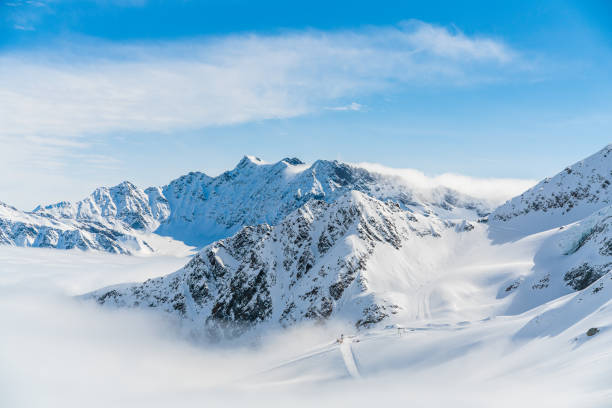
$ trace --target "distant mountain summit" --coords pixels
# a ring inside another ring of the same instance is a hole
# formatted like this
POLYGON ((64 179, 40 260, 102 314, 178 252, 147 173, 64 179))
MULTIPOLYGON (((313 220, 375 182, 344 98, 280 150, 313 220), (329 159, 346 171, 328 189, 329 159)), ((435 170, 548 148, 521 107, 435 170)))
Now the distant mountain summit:
POLYGON ((395 178, 374 173, 358 167, 336 161, 319 160, 308 166, 296 158, 287 158, 273 164, 267 164, 255 157, 245 156, 234 169, 212 178, 202 173, 191 173, 171 182, 162 189, 163 197, 168 201, 169 215, 160 225, 157 232, 191 244, 200 246, 231 235, 244 226, 264 223, 275 225, 290 213, 313 199, 332 202, 349 191, 358 191, 381 200, 392 200, 404 208, 412 207, 414 211, 432 213, 441 212, 445 214, 458 207, 486 213, 488 208, 477 200, 450 189, 438 188, 423 192, 405 184, 395 178))
POLYGON ((99 250, 114 253, 129 254, 135 252, 150 252, 154 250, 141 236, 132 234, 124 227, 98 222, 94 220, 77 220, 69 218, 57 218, 46 213, 33 212, 29 213, 20 211, 13 207, 0 202, 0 244, 30 247, 42 247, 64 249, 99 250))
POLYGON ((158 207, 152 199, 154 192, 147 193, 128 181, 125 181, 111 188, 103 187, 97 188, 89 197, 75 203, 63 202, 42 207, 38 206, 32 213, 60 219, 68 219, 107 222, 112 224, 119 223, 123 224, 127 227, 138 230, 153 230, 159 226, 159 220, 164 218, 163 210, 155 211, 158 207))
POLYGON ((234 169, 215 177, 198 172, 189 173, 162 187, 151 187, 144 190, 127 181, 113 187, 100 187, 85 199, 74 203, 64 202, 38 207, 32 212, 7 211, 0 225, 4 243, 23 246, 45 246, 59 248, 95 249, 121 253, 130 253, 142 250, 155 251, 155 247, 140 235, 153 233, 200 247, 233 234, 244 226, 265 223, 275 226, 290 213, 313 199, 332 202, 349 191, 358 191, 381 200, 392 200, 403 208, 419 213, 454 218, 453 211, 460 208, 474 214, 484 215, 490 210, 483 202, 447 188, 438 187, 425 190, 412 187, 395 177, 378 174, 359 167, 336 161, 318 160, 309 166, 296 158, 286 158, 274 164, 268 164, 253 156, 244 156, 234 169), (16 219, 28 219, 17 227, 11 223, 16 219), (69 240, 59 239, 64 234, 76 236, 69 240))

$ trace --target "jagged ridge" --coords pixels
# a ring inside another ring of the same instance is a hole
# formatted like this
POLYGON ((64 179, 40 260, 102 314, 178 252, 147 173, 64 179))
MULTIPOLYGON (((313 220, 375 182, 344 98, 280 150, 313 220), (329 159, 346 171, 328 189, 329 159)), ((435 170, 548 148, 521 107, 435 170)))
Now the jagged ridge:
MULTIPOLYGON (((454 208, 464 208, 482 216, 488 211, 486 206, 478 201, 447 188, 435 188, 428 191, 419 191, 391 177, 370 172, 364 169, 336 161, 318 160, 309 167, 296 158, 286 158, 274 164, 266 164, 257 158, 245 156, 234 169, 213 178, 203 173, 193 172, 179 178, 162 187, 151 187, 143 190, 127 181, 111 188, 100 187, 85 199, 74 203, 64 202, 38 207, 32 212, 19 215, 29 219, 29 223, 23 226, 32 230, 27 240, 5 238, 2 242, 21 245, 37 246, 38 242, 57 248, 78 247, 84 249, 100 249, 112 252, 130 252, 120 241, 137 237, 136 232, 153 232, 185 242, 191 245, 202 246, 231 235, 244 226, 264 223, 275 225, 291 212, 313 199, 319 199, 331 202, 350 191, 356 190, 382 200, 392 200, 405 209, 424 214, 453 218, 454 208), (101 245, 86 243, 69 246, 62 245, 57 232, 47 232, 43 219, 58 225, 70 225, 73 234, 84 235, 83 241, 111 240, 101 245), (95 233, 95 237, 88 237, 86 233, 95 233)), ((7 227, 13 220, 9 216, 4 218, 2 236, 15 236, 15 227, 7 227)))

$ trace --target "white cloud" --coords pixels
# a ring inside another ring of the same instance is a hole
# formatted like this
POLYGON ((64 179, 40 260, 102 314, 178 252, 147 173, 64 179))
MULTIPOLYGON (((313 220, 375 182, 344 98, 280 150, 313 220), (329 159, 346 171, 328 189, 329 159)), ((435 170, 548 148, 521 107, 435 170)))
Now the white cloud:
POLYGON ((325 109, 336 111, 359 111, 361 110, 365 107, 359 103, 353 102, 349 104, 344 106, 329 107, 325 109))
MULTIPOLYGON (((288 118, 313 112, 340 98, 382 91, 392 86, 429 83, 454 85, 481 81, 483 77, 502 76, 501 66, 514 59, 516 54, 503 43, 492 39, 474 38, 447 29, 420 22, 409 22, 396 27, 374 27, 356 31, 330 32, 306 31, 273 36, 247 35, 189 40, 156 44, 137 43, 125 45, 105 43, 90 43, 24 53, 6 53, 0 56, 0 104, 2 137, 27 135, 65 137, 121 131, 160 132, 233 124, 272 118, 288 118)), ((345 110, 356 110, 362 106, 354 102, 345 110)))
MULTIPOLYGON (((365 107, 354 101, 363 96, 397 90, 406 85, 435 85, 458 86, 504 76, 516 68, 517 53, 500 41, 466 36, 460 32, 412 20, 395 27, 372 27, 349 31, 326 32, 312 31, 287 32, 276 35, 236 35, 165 42, 109 43, 80 38, 28 51, 4 51, 0 57, 0 172, 15 175, 0 182, 3 199, 21 206, 32 199, 14 202, 24 184, 32 186, 51 200, 72 198, 75 174, 101 167, 93 140, 103 143, 109 135, 128 134, 171 133, 278 118, 289 118, 329 109, 333 111, 359 111, 365 107)), ((46 2, 36 9, 44 10, 46 2)))
POLYGON ((459 31, 451 32, 444 28, 427 24, 413 23, 411 24, 417 24, 418 28, 412 36, 408 38, 409 43, 418 49, 427 51, 440 56, 458 59, 465 58, 469 58, 477 60, 491 60, 503 63, 508 62, 515 57, 514 52, 510 50, 502 43, 493 39, 476 37, 472 38, 468 37, 459 31))
POLYGON ((509 199, 519 195, 531 187, 536 184, 537 180, 509 178, 480 178, 451 173, 446 173, 434 176, 429 176, 419 170, 411 169, 403 169, 387 167, 379 164, 369 163, 359 163, 355 165, 380 174, 396 176, 414 188, 426 190, 441 186, 447 187, 458 191, 476 198, 482 199, 492 206, 497 206, 509 199))

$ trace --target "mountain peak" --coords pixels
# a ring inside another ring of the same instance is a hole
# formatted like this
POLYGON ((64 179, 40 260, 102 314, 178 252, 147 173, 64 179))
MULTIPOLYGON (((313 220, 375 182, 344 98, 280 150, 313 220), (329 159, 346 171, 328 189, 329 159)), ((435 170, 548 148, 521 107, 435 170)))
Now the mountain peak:
POLYGON ((248 166, 259 165, 265 164, 265 162, 259 158, 255 156, 245 155, 240 161, 237 165, 236 168, 243 168, 248 166))
POLYGON ((113 186, 116 188, 126 188, 132 190, 137 189, 137 186, 132 183, 129 181, 125 180, 118 184, 119 185, 113 186))
POLYGON ((292 165, 299 165, 306 164, 298 158, 297 157, 289 158, 291 157, 287 157, 283 159, 280 161, 292 165))

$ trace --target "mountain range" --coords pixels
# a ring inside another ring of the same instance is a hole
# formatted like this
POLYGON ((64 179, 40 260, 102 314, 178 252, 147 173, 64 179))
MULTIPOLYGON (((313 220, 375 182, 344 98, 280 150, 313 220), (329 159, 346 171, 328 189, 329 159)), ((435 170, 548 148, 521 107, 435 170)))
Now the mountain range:
POLYGON ((330 320, 349 322, 357 331, 401 321, 464 319, 468 321, 522 313, 577 291, 605 294, 612 260, 612 144, 494 209, 484 202, 446 187, 417 188, 398 178, 340 162, 320 160, 308 166, 296 158, 287 158, 270 165, 255 157, 245 156, 234 169, 215 177, 194 171, 163 186, 141 189, 126 181, 112 188, 99 188, 82 201, 41 206, 28 213, 0 203, 0 243, 24 246, 89 249, 128 254, 159 251, 169 242, 186 244, 200 249, 181 270, 148 281, 111 286, 81 296, 105 307, 127 307, 161 311, 197 333, 219 340, 305 322, 320 324, 330 320))
POLYGON ((413 188, 393 177, 371 172, 365 169, 336 161, 318 160, 309 167, 296 158, 287 158, 274 164, 265 164, 257 157, 245 156, 233 170, 225 172, 217 177, 210 177, 203 173, 193 172, 172 181, 167 186, 142 189, 127 181, 113 187, 100 187, 85 199, 74 203, 64 202, 36 207, 33 211, 23 212, 0 202, 0 243, 22 246, 91 249, 117 253, 156 252, 155 235, 168 237, 198 247, 232 235, 244 226, 265 223, 272 225, 279 223, 286 216, 312 199, 320 199, 331 202, 350 191, 359 191, 381 200, 392 200, 405 208, 425 213, 448 213, 459 207, 484 216, 490 209, 482 202, 447 188, 439 187, 426 190, 413 188))

